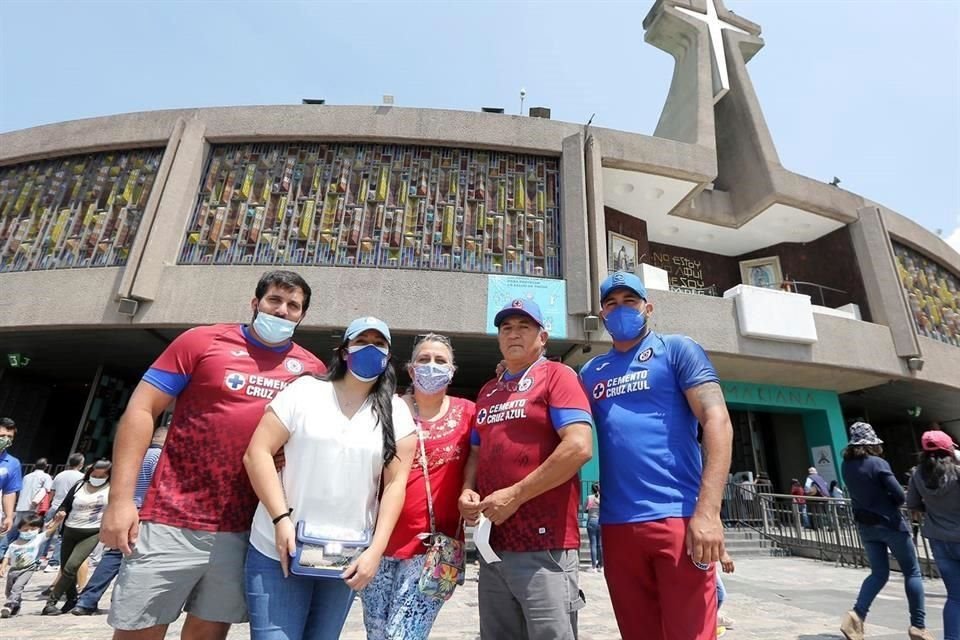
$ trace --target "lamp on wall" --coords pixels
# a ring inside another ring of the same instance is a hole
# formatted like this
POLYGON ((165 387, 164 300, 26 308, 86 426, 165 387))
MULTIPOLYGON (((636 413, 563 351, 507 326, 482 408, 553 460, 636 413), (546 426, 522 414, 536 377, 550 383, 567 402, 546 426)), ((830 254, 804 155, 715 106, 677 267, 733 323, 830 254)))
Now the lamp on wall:
POLYGON ((919 357, 911 357, 907 359, 907 366, 910 371, 918 372, 922 370, 924 365, 924 359, 919 357))
POLYGON ((592 348, 590 342, 591 338, 591 334, 596 333, 601 331, 602 323, 600 317, 595 315, 588 315, 583 318, 582 327, 587 339, 586 343, 582 345, 581 351, 585 354, 591 352, 592 348))
POLYGON ((583 320, 583 332, 588 333, 599 332, 601 329, 601 320, 599 316, 593 315, 586 315, 583 320))
POLYGON ((139 301, 132 298, 121 298, 119 302, 117 310, 119 314, 132 317, 136 315, 139 305, 139 301))

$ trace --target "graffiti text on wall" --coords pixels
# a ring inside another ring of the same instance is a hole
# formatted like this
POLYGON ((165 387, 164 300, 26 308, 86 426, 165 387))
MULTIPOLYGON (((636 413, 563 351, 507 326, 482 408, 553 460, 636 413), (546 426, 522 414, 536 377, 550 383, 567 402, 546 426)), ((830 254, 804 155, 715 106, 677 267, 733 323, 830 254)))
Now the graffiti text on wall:
POLYGON ((474 150, 374 144, 283 143, 215 145, 180 255, 181 264, 272 264, 429 269, 560 277, 559 232, 559 166, 556 158, 474 150))
POLYGON ((673 291, 705 295, 716 295, 715 288, 705 286, 702 265, 700 261, 681 256, 675 256, 662 252, 653 252, 653 266, 667 271, 669 275, 670 287, 673 291))
POLYGON ((960 279, 950 272, 921 254, 900 244, 893 243, 898 271, 908 301, 915 326, 919 334, 960 347, 960 279))
POLYGON ((124 264, 150 194, 163 150, 146 150, 107 152, 25 163, 0 168, 0 272, 100 266, 118 266, 124 264))

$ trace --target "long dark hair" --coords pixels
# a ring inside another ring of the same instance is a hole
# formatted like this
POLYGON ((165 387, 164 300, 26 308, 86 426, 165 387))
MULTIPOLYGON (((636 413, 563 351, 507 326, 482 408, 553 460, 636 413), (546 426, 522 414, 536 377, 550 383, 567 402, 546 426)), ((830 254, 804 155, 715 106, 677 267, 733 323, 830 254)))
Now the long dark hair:
MULTIPOLYGON (((393 401, 397 386, 397 376, 391 351, 385 371, 377 378, 369 394, 373 400, 373 412, 382 429, 383 452, 383 465, 389 464, 396 456, 397 451, 392 417, 393 401)), ((331 382, 343 379, 348 373, 346 361, 346 350, 348 342, 344 341, 335 351, 326 375, 320 378, 331 382)))
POLYGON ((956 477, 958 473, 957 464, 953 453, 937 450, 935 451, 925 451, 921 453, 918 468, 920 472, 920 478, 928 490, 935 491, 948 481, 956 477))
POLYGON ((882 445, 850 445, 842 451, 843 460, 849 460, 863 458, 870 456, 882 457, 883 452, 882 445))

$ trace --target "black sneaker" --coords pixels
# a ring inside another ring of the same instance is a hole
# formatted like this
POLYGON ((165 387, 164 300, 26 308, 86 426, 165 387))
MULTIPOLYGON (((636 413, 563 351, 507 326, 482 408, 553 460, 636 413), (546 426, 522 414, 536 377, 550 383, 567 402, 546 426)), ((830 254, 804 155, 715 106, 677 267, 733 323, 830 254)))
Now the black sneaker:
POLYGON ((99 614, 100 612, 99 608, 91 609, 79 606, 75 606, 71 611, 73 615, 80 616, 87 616, 99 614))
POLYGON ((0 609, 0 618, 6 619, 11 617, 15 615, 15 611, 11 607, 5 606, 0 609))
POLYGON ((74 609, 78 601, 76 597, 71 599, 67 599, 63 606, 60 608, 61 613, 67 613, 73 609, 74 609))
POLYGON ((40 591, 40 595, 44 597, 47 597, 52 594, 53 586, 51 583, 51 585, 44 589, 40 591))
POLYGON ((40 615, 47 616, 54 616, 61 615, 61 611, 56 604, 47 604, 42 610, 40 615))

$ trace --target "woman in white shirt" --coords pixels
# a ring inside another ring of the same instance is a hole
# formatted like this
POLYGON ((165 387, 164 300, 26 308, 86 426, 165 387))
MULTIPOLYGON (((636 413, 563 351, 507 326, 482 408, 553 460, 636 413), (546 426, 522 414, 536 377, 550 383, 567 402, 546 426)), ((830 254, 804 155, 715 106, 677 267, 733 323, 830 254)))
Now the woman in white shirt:
POLYGON ((243 460, 260 503, 254 518, 245 568, 246 590, 252 640, 325 640, 338 638, 356 592, 372 581, 402 507, 416 443, 413 419, 404 401, 395 395, 396 373, 390 361, 390 331, 384 322, 368 316, 350 323, 326 378, 303 376, 278 394, 270 404, 249 445, 243 460), (341 540, 371 540, 365 550, 336 578, 299 575, 289 572, 297 547, 297 523, 318 535, 341 540), (275 469, 274 456, 282 447, 286 464, 279 475, 275 469))
POLYGON ((87 471, 82 482, 74 486, 67 495, 58 509, 58 513, 65 513, 66 517, 63 526, 61 552, 62 566, 61 573, 41 613, 43 615, 58 615, 72 610, 77 603, 77 573, 80 567, 97 545, 103 513, 109 501, 111 466, 110 461, 100 460, 93 464, 87 471), (65 594, 67 599, 63 607, 58 609, 57 605, 60 599, 65 594))

